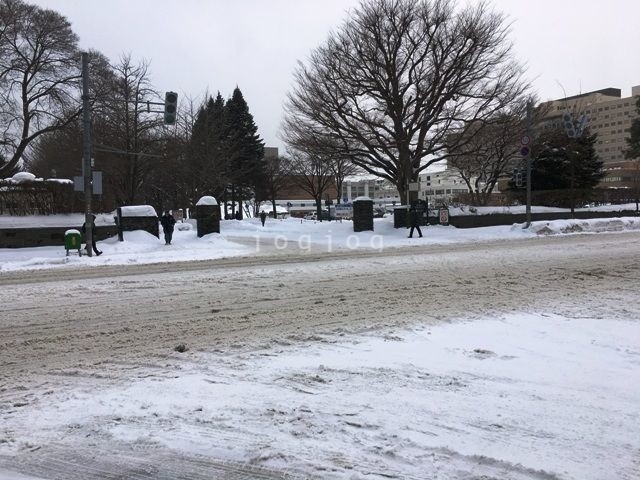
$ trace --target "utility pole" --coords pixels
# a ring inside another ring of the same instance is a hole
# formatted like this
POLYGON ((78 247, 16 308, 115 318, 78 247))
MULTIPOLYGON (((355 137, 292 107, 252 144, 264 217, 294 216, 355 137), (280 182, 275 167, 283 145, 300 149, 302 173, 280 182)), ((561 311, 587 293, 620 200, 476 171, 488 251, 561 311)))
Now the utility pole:
POLYGON ((82 94, 83 108, 83 167, 84 187, 85 209, 85 235, 88 256, 92 257, 93 249, 92 251, 93 235, 92 208, 91 203, 93 191, 92 180, 91 155, 91 118, 89 96, 89 66, 88 53, 84 52, 82 55, 82 85, 83 89, 82 94))
POLYGON ((527 104, 526 120, 527 124, 527 133, 523 138, 521 151, 522 155, 526 157, 526 223, 524 227, 525 229, 530 227, 531 223, 531 165, 532 161, 531 156, 531 149, 530 140, 532 137, 532 108, 533 110, 532 100, 529 100, 527 104))
MULTIPOLYGON (((584 114, 580 117, 579 122, 574 121, 572 114, 566 111, 563 115, 563 124, 565 132, 568 138, 575 139, 581 138, 587 124, 587 118, 584 114)), ((575 219, 575 167, 574 163, 576 159, 574 155, 565 148, 566 157, 569 162, 570 170, 570 191, 571 213, 571 217, 575 219)))

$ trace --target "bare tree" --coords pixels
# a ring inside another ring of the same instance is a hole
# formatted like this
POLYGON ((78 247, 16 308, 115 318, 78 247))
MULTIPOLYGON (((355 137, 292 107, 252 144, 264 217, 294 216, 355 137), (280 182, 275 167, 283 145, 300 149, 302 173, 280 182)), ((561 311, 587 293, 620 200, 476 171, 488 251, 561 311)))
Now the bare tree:
POLYGON ((344 141, 332 134, 325 132, 321 134, 312 129, 296 128, 286 128, 280 133, 280 137, 294 150, 306 152, 306 154, 312 157, 322 158, 327 163, 335 184, 337 192, 337 203, 340 203, 343 183, 346 177, 356 174, 361 170, 352 157, 350 153, 352 149, 348 148, 344 141))
POLYGON ((266 197, 271 201, 274 219, 277 217, 276 210, 276 198, 281 192, 291 184, 291 174, 292 168, 288 158, 281 156, 271 156, 265 155, 265 177, 264 188, 266 197))
MULTIPOLYGON (((23 161, 28 171, 42 177, 55 176, 62 178, 71 179, 75 175, 80 175, 82 168, 82 141, 83 133, 81 117, 74 117, 73 121, 60 128, 43 133, 34 140, 23 156, 23 161)), ((111 89, 113 82, 113 73, 106 57, 97 51, 89 51, 89 58, 90 102, 94 120, 94 134, 98 141, 106 128, 101 121, 102 113, 107 109, 106 105, 112 100, 111 89)), ((100 159, 100 154, 93 156, 100 159)))
POLYGON ((527 130, 526 109, 526 102, 519 102, 514 104, 505 111, 498 114, 493 118, 484 123, 479 122, 466 130, 470 138, 467 143, 457 142, 459 147, 449 152, 448 165, 459 173, 469 189, 472 205, 486 205, 500 177, 522 159, 519 153, 521 147, 520 140, 527 130))
POLYGON ((0 152, 5 160, 0 163, 0 176, 16 167, 31 143, 41 135, 62 128, 75 120, 80 111, 78 83, 81 77, 79 52, 77 46, 78 39, 66 18, 56 12, 25 3, 20 0, 0 0, 0 152))
POLYGON ((308 66, 300 63, 295 74, 296 85, 288 97, 283 128, 287 136, 296 136, 296 132, 312 132, 311 136, 328 136, 339 141, 348 150, 343 153, 365 171, 394 182, 404 202, 410 181, 416 181, 419 173, 432 164, 447 158, 452 139, 462 142, 469 142, 469 135, 462 135, 473 125, 487 120, 527 90, 521 66, 513 60, 504 16, 491 11, 485 3, 458 9, 451 0, 373 0, 361 4, 339 31, 331 35, 326 43, 312 52, 308 66))
POLYGON ((145 60, 135 65, 130 55, 123 55, 118 63, 113 68, 115 72, 115 81, 111 93, 112 97, 102 114, 101 121, 109 135, 104 138, 104 143, 96 147, 104 152, 111 152, 112 156, 110 163, 104 167, 108 170, 108 181, 114 188, 118 204, 134 204, 141 199, 141 193, 145 180, 158 163, 154 157, 160 155, 162 148, 162 136, 159 131, 163 124, 162 119, 156 114, 149 115, 147 111, 147 101, 158 101, 159 96, 150 83, 149 64, 145 60))
POLYGON ((295 150, 290 152, 289 161, 291 176, 291 180, 315 200, 318 218, 322 220, 322 200, 325 193, 333 184, 333 180, 331 168, 331 160, 317 155, 312 155, 307 152, 295 150))

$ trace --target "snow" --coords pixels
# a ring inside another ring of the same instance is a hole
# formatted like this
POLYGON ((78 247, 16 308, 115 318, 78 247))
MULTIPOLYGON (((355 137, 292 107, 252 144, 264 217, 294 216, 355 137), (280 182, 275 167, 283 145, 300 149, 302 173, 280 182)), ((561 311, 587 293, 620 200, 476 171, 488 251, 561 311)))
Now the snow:
POLYGON ((121 207, 121 213, 122 217, 157 217, 157 213, 153 207, 148 205, 138 205, 136 206, 127 206, 121 207))
MULTIPOLYGON (((556 304, 542 302, 534 311, 474 312, 449 323, 428 322, 435 317, 427 298, 422 311, 391 307, 412 320, 399 327, 390 322, 353 333, 343 330, 339 319, 329 318, 333 329, 311 337, 304 331, 255 348, 251 345, 189 350, 158 357, 155 351, 118 378, 107 362, 94 364, 96 376, 85 375, 80 359, 66 367, 44 364, 37 374, 27 369, 23 381, 39 384, 30 391, 7 381, 0 410, 0 459, 29 458, 55 445, 89 449, 94 456, 100 441, 127 445, 123 459, 151 448, 238 464, 271 468, 291 476, 344 479, 415 478, 542 480, 638 479, 640 404, 640 331, 634 299, 637 269, 600 273, 600 266, 585 264, 583 276, 606 275, 626 283, 629 293, 606 288, 596 300, 603 307, 596 313, 570 296, 556 304), (18 402, 10 394, 27 396, 29 402, 18 402)), ((353 223, 268 219, 263 228, 258 219, 221 221, 221 233, 197 238, 193 222, 177 222, 172 246, 143 231, 125 232, 123 243, 114 238, 99 242, 100 257, 66 257, 63 246, 0 250, 0 272, 212 259, 225 257, 360 250, 411 249, 416 246, 534 239, 551 235, 595 235, 601 232, 640 232, 640 217, 536 222, 527 230, 522 224, 472 229, 437 226, 424 227, 423 239, 407 239, 407 229, 393 229, 393 218, 375 219, 375 232, 353 232, 353 223)), ((396 262, 417 262, 417 257, 381 258, 377 265, 355 268, 355 260, 297 263, 287 270, 281 265, 262 265, 219 273, 228 283, 206 271, 192 278, 188 285, 206 285, 207 296, 218 288, 242 290, 257 307, 237 306, 256 318, 255 331, 264 328, 260 296, 279 297, 272 283, 261 289, 257 285, 279 281, 298 269, 303 281, 335 282, 335 276, 344 277, 365 291, 390 271, 396 262)), ((30 312, 31 303, 18 304, 21 296, 46 302, 45 281, 29 287, 6 285, 24 320, 15 325, 33 334, 7 344, 10 348, 43 352, 48 343, 59 344, 86 336, 87 355, 100 337, 137 330, 139 313, 124 316, 125 328, 105 312, 105 328, 77 329, 78 314, 63 317, 73 336, 46 336, 52 322, 30 312)), ((139 295, 154 296, 162 282, 181 283, 169 269, 164 274, 123 281, 104 277, 74 294, 60 289, 52 297, 70 313, 76 308, 64 296, 80 297, 81 302, 114 301, 120 292, 143 287, 139 295)), ((31 225, 75 226, 82 223, 82 215, 27 218, 0 217, 0 228, 31 225)), ((420 269, 431 275, 427 265, 445 264, 452 270, 462 268, 454 288, 465 292, 463 266, 439 249, 420 269)), ((180 328, 187 328, 190 309, 176 297, 169 302, 170 314, 152 310, 154 322, 186 314, 180 328)), ((291 299, 301 320, 310 312, 315 297, 291 299)), ((0 468, 0 480, 41 480, 35 477, 0 468)), ((502 301, 491 286, 469 293, 486 296, 499 307, 502 301)), ((338 312, 358 317, 363 304, 344 305, 338 312)), ((202 305, 214 306, 211 328, 224 319, 214 302, 202 305)), ((118 341, 119 348, 145 350, 144 342, 134 346, 118 341)), ((98 225, 113 222, 111 213, 97 216, 98 225)), ((525 269, 514 269, 512 279, 522 283, 525 269)), ((486 282, 506 272, 486 270, 486 282)), ((567 270, 567 282, 587 283, 567 270)), ((15 327, 6 320, 1 329, 8 333, 15 327)), ((328 303, 313 312, 325 317, 328 303)), ((148 335, 166 333, 159 328, 148 335)))
MULTIPOLYGON (((198 239, 194 220, 176 224, 172 245, 165 245, 161 234, 160 239, 144 231, 124 232, 124 242, 119 242, 117 236, 98 242, 98 248, 104 253, 99 257, 67 257, 63 246, 53 246, 16 249, 0 249, 0 272, 35 269, 66 268, 84 265, 123 265, 216 259, 226 257, 281 253, 285 254, 290 251, 313 253, 366 249, 379 251, 388 248, 407 248, 418 245, 434 245, 536 237, 540 235, 550 235, 640 230, 640 217, 581 220, 560 220, 548 222, 533 222, 529 229, 524 229, 522 224, 471 229, 457 229, 451 226, 423 226, 423 239, 407 239, 407 229, 393 229, 393 217, 374 219, 374 231, 354 233, 352 221, 323 222, 293 218, 275 220, 269 217, 264 227, 255 219, 221 221, 221 234, 210 234, 198 239)), ((76 214, 32 217, 12 217, 0 216, 0 228, 36 226, 77 226, 83 223, 83 215, 76 214)), ((113 214, 97 215, 96 225, 113 224, 113 214)), ((122 207, 132 210, 133 214, 148 214, 151 207, 122 207)))
POLYGON ((19 172, 12 176, 11 180, 16 183, 20 183, 29 181, 33 181, 37 178, 34 174, 27 172, 19 172))
POLYGON ((196 206, 206 205, 211 206, 219 205, 218 204, 217 200, 212 196, 204 196, 200 198, 196 204, 196 206))
POLYGON ((364 201, 373 202, 373 201, 370 197, 366 196, 359 196, 353 200, 354 204, 355 202, 364 201))
MULTIPOLYGON (((270 203, 264 203, 260 205, 259 211, 263 211, 266 213, 272 213, 273 211, 273 205, 270 203)), ((276 212, 278 215, 283 214, 287 214, 289 213, 288 209, 282 206, 278 205, 276 205, 276 212)))
POLYGON ((48 179, 46 179, 45 182, 53 183, 66 184, 72 184, 74 183, 73 180, 66 179, 50 178, 48 179))
POLYGON ((9 418, 4 428, 23 432, 23 441, 35 444, 50 442, 69 425, 91 425, 94 436, 99 429, 115 439, 138 444, 156 441, 171 449, 237 462, 253 460, 257 451, 263 466, 338 478, 424 478, 424 472, 433 472, 434 478, 456 478, 461 465, 469 469, 472 459, 487 458, 472 468, 479 478, 555 478, 587 480, 622 477, 632 471, 638 443, 637 427, 640 416, 640 391, 637 387, 640 344, 637 321, 629 319, 608 319, 603 330, 602 319, 585 318, 573 319, 551 314, 512 313, 501 317, 360 336, 345 336, 337 341, 230 355, 191 353, 189 364, 163 377, 139 378, 123 386, 51 395, 43 406, 30 412, 27 426, 9 418), (212 442, 211 430, 232 433, 232 441, 212 442))
MULTIPOLYGON (((448 206, 450 216, 473 215, 508 214, 522 214, 526 213, 526 205, 518 206, 499 206, 477 207, 464 206, 456 207, 448 206)), ((612 204, 608 205, 603 205, 595 207, 575 208, 575 212, 597 211, 604 212, 629 211, 635 211, 635 204, 612 204)), ((553 213, 570 212, 570 209, 555 207, 548 207, 534 206, 531 211, 534 213, 553 213)))

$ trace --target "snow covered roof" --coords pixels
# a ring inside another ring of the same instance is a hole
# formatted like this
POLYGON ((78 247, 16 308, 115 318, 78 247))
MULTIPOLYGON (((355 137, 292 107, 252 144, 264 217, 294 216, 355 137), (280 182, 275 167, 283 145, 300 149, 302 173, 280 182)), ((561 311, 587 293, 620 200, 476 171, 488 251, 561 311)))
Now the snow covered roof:
POLYGON ((200 198, 196 204, 196 206, 209 205, 218 205, 218 203, 216 199, 212 196, 204 196, 200 198))
POLYGON ((7 180, 11 181, 15 183, 19 183, 36 180, 36 176, 34 174, 27 172, 19 172, 14 175, 14 176, 7 180))
POLYGON ((121 207, 121 215, 124 217, 157 217, 157 213, 153 207, 148 205, 140 205, 138 206, 125 206, 121 207))
POLYGON ((74 183, 73 180, 68 179, 54 178, 49 178, 51 179, 46 179, 45 182, 53 183, 66 184, 72 184, 74 183))
POLYGON ((20 184, 26 182, 43 182, 63 184, 73 184, 73 180, 60 178, 53 178, 45 179, 37 177, 33 174, 28 172, 17 172, 13 177, 5 178, 4 181, 10 184, 20 184))
POLYGON ((373 201, 370 197, 366 196, 360 196, 356 198, 352 201, 355 202, 362 201, 366 201, 373 202, 373 201))
MULTIPOLYGON (((273 208, 271 204, 264 204, 260 206, 260 211, 264 211, 266 213, 272 212, 273 208)), ((287 209, 286 208, 279 205, 276 205, 276 213, 289 213, 287 209)))

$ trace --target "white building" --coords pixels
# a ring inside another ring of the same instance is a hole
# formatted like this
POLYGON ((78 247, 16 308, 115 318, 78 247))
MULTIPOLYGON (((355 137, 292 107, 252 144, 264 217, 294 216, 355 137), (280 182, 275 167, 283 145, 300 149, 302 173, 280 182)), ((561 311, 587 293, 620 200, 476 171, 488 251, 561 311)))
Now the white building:
POLYGON ((426 200, 429 205, 450 204, 461 194, 469 193, 467 185, 456 170, 448 168, 440 171, 426 172, 419 175, 419 198, 426 200))
MULTIPOLYGON (((418 198, 425 200, 431 205, 445 203, 450 205, 460 194, 468 193, 467 185, 457 171, 453 169, 446 169, 437 171, 428 171, 419 175, 418 186, 418 198)), ((364 179, 354 179, 344 182, 342 188, 342 197, 344 202, 349 202, 360 196, 367 196, 373 200, 375 206, 386 208, 402 204, 399 194, 394 184, 386 180, 377 178, 366 178, 364 179)))

